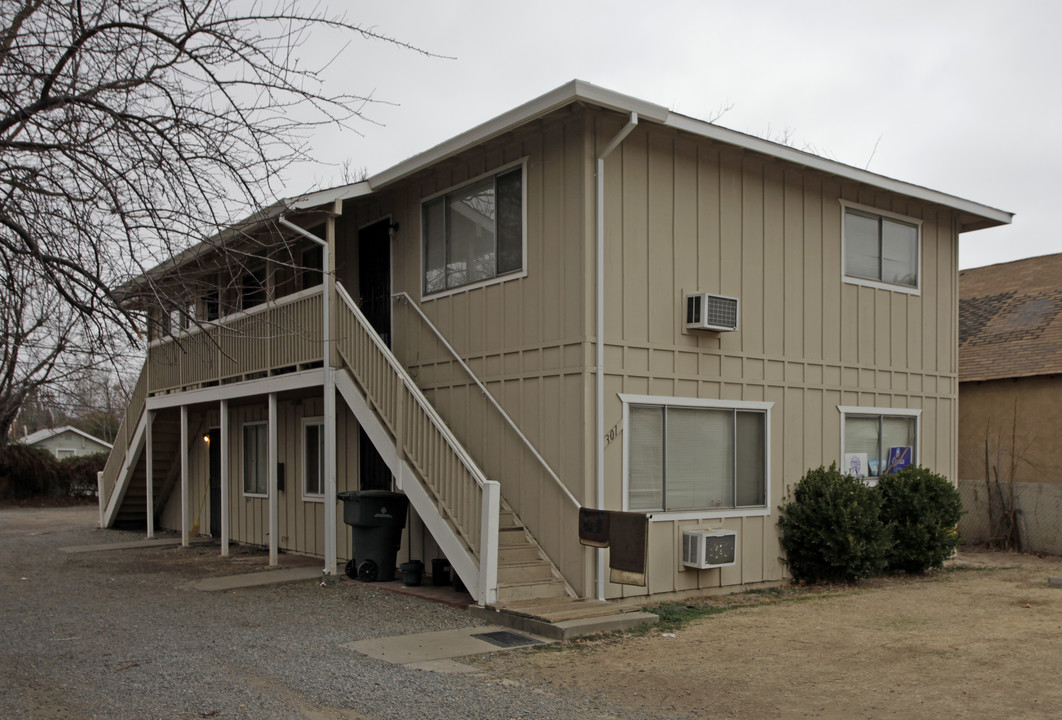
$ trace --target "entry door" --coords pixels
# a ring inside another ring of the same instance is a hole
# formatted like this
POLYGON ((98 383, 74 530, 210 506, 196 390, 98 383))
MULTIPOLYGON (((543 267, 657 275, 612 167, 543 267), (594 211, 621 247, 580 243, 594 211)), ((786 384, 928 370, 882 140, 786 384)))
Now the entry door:
POLYGON ((216 538, 221 536, 221 461, 220 442, 220 429, 213 428, 208 431, 209 445, 209 461, 210 535, 216 538))
MULTIPOLYGON (((387 346, 391 347, 390 220, 382 220, 360 230, 358 234, 359 278, 360 309, 387 346)), ((359 438, 360 460, 360 489, 365 490, 392 490, 392 474, 365 432, 361 429, 359 438)))

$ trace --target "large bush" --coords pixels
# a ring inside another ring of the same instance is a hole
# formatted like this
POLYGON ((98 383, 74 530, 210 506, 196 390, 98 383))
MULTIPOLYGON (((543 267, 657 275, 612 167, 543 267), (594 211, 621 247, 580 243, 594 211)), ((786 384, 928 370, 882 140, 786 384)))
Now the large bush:
POLYGON ((69 457, 59 461, 59 470, 61 491, 72 497, 96 497, 98 490, 98 473, 104 469, 108 458, 108 452, 101 452, 86 455, 69 457))
POLYGON ((66 458, 60 462, 48 451, 18 443, 9 443, 0 447, 0 500, 22 500, 38 497, 62 498, 69 497, 90 497, 96 494, 98 472, 102 470, 107 460, 107 452, 66 458))
POLYGON ((879 514, 880 496, 860 479, 842 474, 834 463, 828 468, 809 470, 780 507, 781 544, 786 554, 786 562, 794 579, 812 582, 822 580, 848 582, 878 574, 885 568, 889 544, 888 536, 879 514))
POLYGON ((8 443, 0 447, 0 498, 21 500, 31 497, 56 495, 59 483, 58 462, 52 454, 44 450, 17 443, 8 443))
POLYGON ((939 568, 954 551, 960 541, 957 526, 963 511, 958 491, 947 479, 923 467, 909 467, 896 473, 883 476, 876 487, 882 501, 881 516, 888 529, 892 541, 888 559, 888 568, 920 574, 931 568, 939 568))

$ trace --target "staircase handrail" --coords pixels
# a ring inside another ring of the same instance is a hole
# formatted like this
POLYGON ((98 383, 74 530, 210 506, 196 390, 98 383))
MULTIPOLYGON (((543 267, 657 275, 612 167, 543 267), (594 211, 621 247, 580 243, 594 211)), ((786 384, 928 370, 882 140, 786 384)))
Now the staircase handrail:
POLYGON ((437 328, 406 292, 402 291, 391 296, 396 299, 402 299, 411 306, 439 340, 475 383, 484 395, 493 405, 577 510, 582 505, 567 488, 553 469, 519 428, 490 392, 437 328))
POLYGON ((459 458, 479 487, 483 488, 489 482, 480 469, 417 385, 413 381, 405 367, 399 362, 391 349, 387 347, 340 282, 336 282, 337 295, 364 328, 372 330, 368 335, 418 404, 444 438, 451 449, 459 458))

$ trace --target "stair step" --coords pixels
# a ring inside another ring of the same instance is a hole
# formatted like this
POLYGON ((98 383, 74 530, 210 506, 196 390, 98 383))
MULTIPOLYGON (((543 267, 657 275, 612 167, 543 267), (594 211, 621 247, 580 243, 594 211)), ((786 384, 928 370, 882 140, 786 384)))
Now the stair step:
POLYGON ((512 528, 499 528, 499 547, 508 547, 516 545, 527 545, 527 538, 523 527, 516 527, 512 528))
POLYGON ((517 600, 553 597, 559 598, 567 595, 564 583, 556 579, 548 581, 498 584, 498 602, 502 603, 517 600))
POLYGON ((541 559, 540 555, 536 546, 530 543, 499 546, 499 565, 515 563, 531 562, 541 559))
POLYGON ((541 560, 532 562, 498 565, 498 584, 503 584, 540 581, 548 581, 554 578, 551 567, 547 562, 541 560))

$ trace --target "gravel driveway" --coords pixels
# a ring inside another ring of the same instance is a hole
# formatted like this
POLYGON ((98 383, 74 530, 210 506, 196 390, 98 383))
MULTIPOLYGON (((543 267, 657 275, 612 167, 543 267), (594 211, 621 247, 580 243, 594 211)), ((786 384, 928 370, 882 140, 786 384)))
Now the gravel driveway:
POLYGON ((222 560, 213 546, 67 554, 60 547, 141 539, 143 534, 96 529, 96 508, 0 509, 0 718, 164 718, 344 719, 361 718, 626 718, 625 711, 584 696, 557 695, 482 675, 445 675, 393 665, 368 658, 340 646, 353 640, 471 626, 478 623, 460 610, 382 591, 369 585, 334 582, 322 588, 316 582, 207 594, 184 587, 192 580, 238 572, 262 558, 248 555, 222 560))

